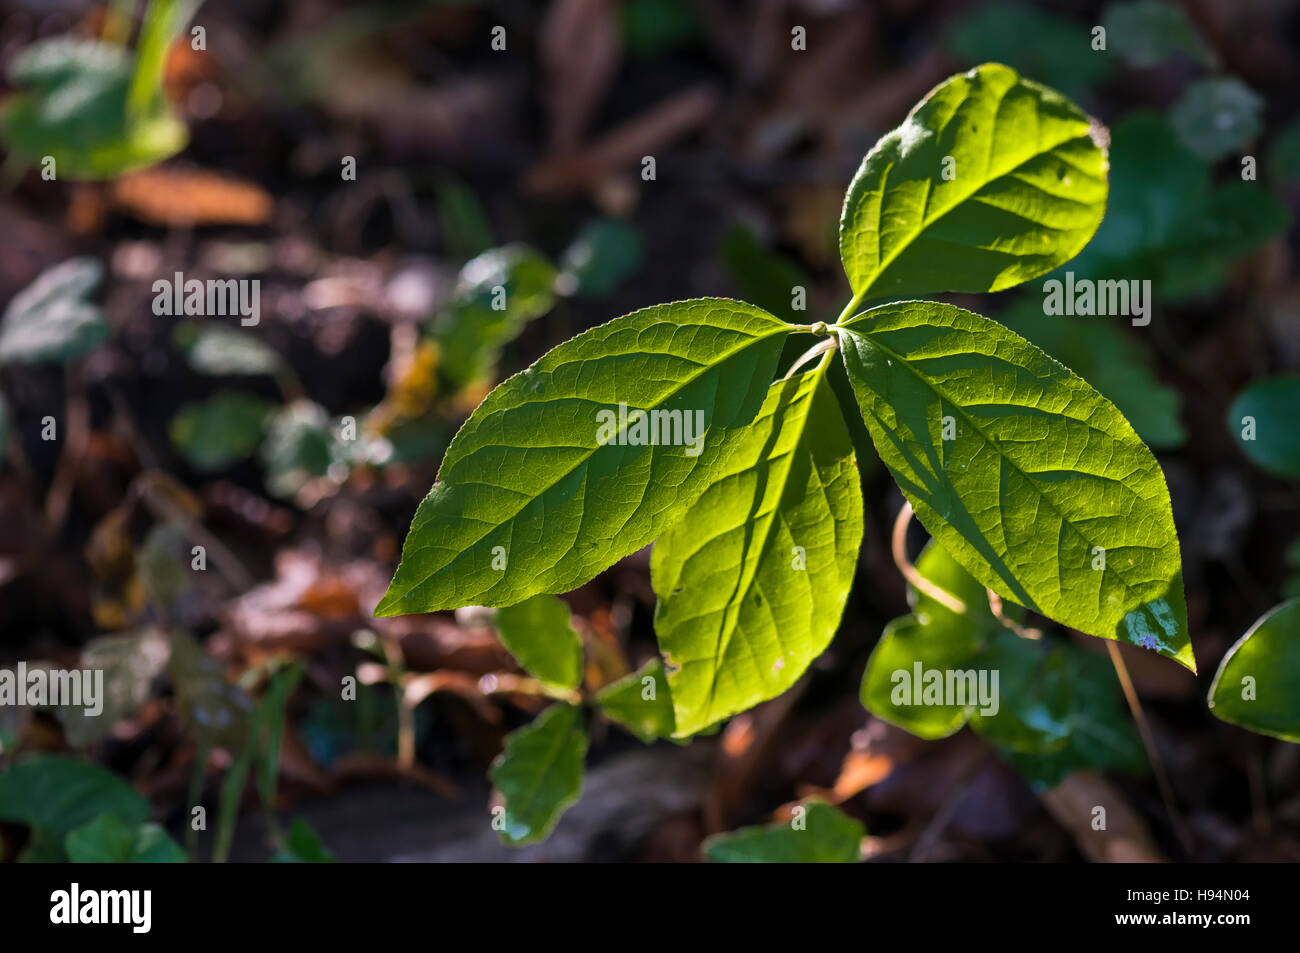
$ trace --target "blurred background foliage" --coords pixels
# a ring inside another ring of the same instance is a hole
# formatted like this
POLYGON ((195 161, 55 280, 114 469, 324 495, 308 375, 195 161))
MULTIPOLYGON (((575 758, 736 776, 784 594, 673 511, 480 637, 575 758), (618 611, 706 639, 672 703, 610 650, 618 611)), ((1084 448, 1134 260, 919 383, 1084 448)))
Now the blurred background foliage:
MULTIPOLYGON (((1107 219, 1080 257, 1020 291, 953 302, 992 313, 1110 396, 1162 459, 1179 523, 1196 651, 1208 671, 1255 617, 1300 589, 1300 288, 1294 267, 1300 190, 1299 5, 1292 0, 1009 3, 821 0, 409 0, 385 3, 8 0, 0 4, 4 226, 0 239, 0 661, 103 666, 111 688, 108 718, 0 707, 0 849, 5 859, 475 859, 504 857, 487 822, 484 772, 509 734, 546 704, 496 637, 491 612, 371 620, 411 516, 457 426, 492 386, 568 336, 644 305, 731 293, 801 323, 835 315, 846 297, 834 235, 844 187, 864 152, 947 74, 998 59, 1071 96, 1108 128, 1112 179, 1107 219), (1152 280, 1153 322, 1043 314, 1042 280, 1074 277, 1152 280), (175 277, 260 280, 261 321, 156 316, 153 283, 175 277), (193 831, 193 806, 211 808, 204 831, 193 831), (791 49, 792 28, 806 28, 807 51, 791 49)), ((1032 657, 1054 675, 1028 686, 1001 718, 898 727, 864 712, 873 656, 926 632, 890 559, 888 530, 901 500, 856 432, 869 512, 859 581, 835 646, 796 689, 688 748, 655 743, 653 724, 595 731, 585 797, 549 842, 512 858, 691 860, 782 856, 783 828, 720 832, 788 817, 796 800, 815 796, 842 809, 838 833, 885 859, 1103 859, 1069 807, 1106 798, 1125 856, 1300 860, 1300 760, 1295 749, 1215 722, 1193 677, 1125 653, 1188 818, 1191 850, 1162 810, 1112 672, 1090 641, 1047 630, 1032 657)), ((608 689, 656 656, 646 558, 639 553, 566 598, 584 648, 583 689, 608 689)), ((946 643, 993 653, 1014 673, 1027 645, 969 619, 946 643)), ((918 566, 944 574, 933 546, 918 566)))

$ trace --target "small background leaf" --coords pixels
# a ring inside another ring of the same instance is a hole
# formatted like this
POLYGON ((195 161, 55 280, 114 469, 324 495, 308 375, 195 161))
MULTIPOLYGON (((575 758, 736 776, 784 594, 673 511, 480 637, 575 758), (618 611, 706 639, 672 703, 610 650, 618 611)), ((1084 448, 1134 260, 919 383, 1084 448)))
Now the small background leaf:
POLYGON ((501 832, 503 842, 517 846, 546 839, 564 811, 579 799, 582 786, 583 767, 588 741, 581 711, 576 707, 561 703, 550 706, 529 724, 507 736, 503 752, 493 763, 489 776, 504 799, 505 827, 501 832))
POLYGON ((812 801, 805 804, 804 830, 795 829, 790 822, 746 828, 708 838, 701 847, 708 861, 724 863, 854 863, 860 860, 861 843, 866 833, 864 826, 828 804, 812 801))

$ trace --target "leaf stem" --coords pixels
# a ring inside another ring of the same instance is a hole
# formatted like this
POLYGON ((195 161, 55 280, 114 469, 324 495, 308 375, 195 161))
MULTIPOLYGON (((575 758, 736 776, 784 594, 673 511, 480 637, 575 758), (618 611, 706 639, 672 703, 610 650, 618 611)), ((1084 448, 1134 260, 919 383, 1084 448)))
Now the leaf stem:
POLYGON ((1142 742, 1156 778, 1160 793, 1176 835, 1188 858, 1193 857, 1194 841, 1174 797, 1172 787, 1154 742, 1154 738, 1127 668, 1115 640, 1105 639, 1108 651, 1130 710, 1137 724, 1142 742))
POLYGON ((852 317, 864 299, 865 290, 854 295, 845 307, 837 319, 835 325, 837 327, 842 326, 846 321, 852 317))
POLYGON ((912 587, 929 596, 954 612, 964 615, 967 607, 962 600, 923 577, 907 557, 906 548, 906 533, 913 514, 912 504, 906 500, 895 521, 892 536, 892 553, 894 561, 900 572, 912 587))
POLYGON ((829 359, 829 354, 838 348, 838 338, 833 336, 819 342, 811 348, 804 352, 791 366, 782 380, 788 380, 802 367, 820 355, 826 355, 816 370, 822 371, 829 359))

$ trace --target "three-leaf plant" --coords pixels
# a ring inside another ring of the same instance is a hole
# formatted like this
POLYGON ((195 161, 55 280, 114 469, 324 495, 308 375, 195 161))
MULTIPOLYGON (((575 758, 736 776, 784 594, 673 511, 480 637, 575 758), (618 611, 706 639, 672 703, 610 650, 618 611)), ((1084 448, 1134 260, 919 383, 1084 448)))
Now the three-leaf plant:
MULTIPOLYGON (((791 324, 742 301, 708 298, 658 305, 626 315, 566 341, 491 392, 451 441, 436 482, 413 519, 395 578, 375 611, 379 617, 478 605, 506 607, 542 594, 567 592, 656 539, 650 572, 658 601, 655 623, 671 698, 673 737, 687 738, 788 689, 827 646, 841 621, 863 532, 863 504, 852 444, 827 374, 837 351, 876 449, 927 530, 979 587, 1085 633, 1146 646, 1192 669, 1179 549, 1163 474, 1150 451, 1112 403, 1041 350, 994 321, 948 304, 898 299, 939 292, 988 292, 1013 287, 1069 261, 1087 244, 1105 213, 1108 169, 1103 130, 1067 99, 1001 65, 989 63, 941 83, 868 153, 847 191, 840 224, 840 249, 853 297, 836 323, 791 324), (822 338, 776 382, 781 350, 792 333, 822 338)), ((577 712, 548 716, 536 733, 577 735, 526 745, 565 762, 580 762, 585 740, 577 712)), ((499 787, 513 775, 497 767, 499 787)))

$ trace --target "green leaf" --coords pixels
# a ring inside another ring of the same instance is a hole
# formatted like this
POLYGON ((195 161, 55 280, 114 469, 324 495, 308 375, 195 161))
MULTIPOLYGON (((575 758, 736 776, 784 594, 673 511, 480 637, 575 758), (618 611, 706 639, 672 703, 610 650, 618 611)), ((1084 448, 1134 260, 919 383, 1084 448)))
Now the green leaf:
POLYGON ((61 844, 67 833, 106 813, 114 814, 130 825, 142 824, 149 813, 149 803, 117 775, 101 767, 74 758, 56 755, 39 754, 22 758, 0 775, 0 820, 19 822, 46 833, 61 844))
POLYGON ((184 405, 169 424, 169 435, 173 444, 190 465, 203 472, 218 472, 252 455, 262 440, 264 423, 273 406, 262 398, 236 391, 222 390, 206 401, 184 405))
POLYGON ((594 697, 595 704, 606 717, 620 725, 646 743, 662 738, 671 738, 675 730, 675 721, 671 693, 662 659, 653 659, 636 671, 602 688, 594 697))
POLYGON ((1214 55, 1179 5, 1161 0, 1137 0, 1137 2, 1111 3, 1103 10, 1102 19, 1111 52, 1118 54, 1132 67, 1143 69, 1159 66, 1177 52, 1184 53, 1206 66, 1214 65, 1214 55))
POLYGON ((324 408, 310 400, 299 399, 279 408, 267 418, 266 437, 260 449, 260 457, 266 469, 267 488, 273 495, 283 498, 292 497, 312 479, 326 475, 336 459, 336 442, 330 428, 328 415, 324 408))
POLYGON ((335 863, 337 858, 326 848, 313 828, 303 818, 295 818, 288 833, 285 845, 270 860, 274 863, 335 863))
POLYGON ((276 671, 271 678, 264 694, 258 704, 260 726, 266 734, 259 741, 256 763, 256 778, 258 790, 264 804, 270 805, 274 799, 279 773, 281 748, 286 718, 287 704, 303 673, 303 666, 298 662, 292 662, 276 671))
POLYGON ((436 203, 443 245, 452 258, 464 260, 488 251, 494 244, 490 223, 486 213, 474 192, 462 182, 449 175, 443 175, 437 187, 436 203))
POLYGON ((133 69, 129 55, 118 46, 99 42, 58 37, 34 42, 14 59, 9 78, 19 92, 9 98, 0 112, 0 127, 11 153, 33 165, 42 163, 47 156, 54 159, 57 178, 106 179, 162 161, 183 149, 189 138, 185 125, 174 117, 159 92, 140 110, 127 109, 133 69))
MULTIPOLYGON (((1108 658, 1083 651, 1067 644, 1056 649, 1063 657, 1063 665, 1070 675, 1069 742, 1065 748, 1051 753, 1025 754, 1005 748, 1000 751, 1002 757, 1039 789, 1053 788, 1072 772, 1084 769, 1138 775, 1147 769, 1146 755, 1134 725, 1118 691, 1118 681, 1108 658)), ((1018 699, 1010 699, 1013 705, 1018 705, 1018 699)))
POLYGON ((173 342, 185 352, 189 366, 200 373, 217 376, 277 375, 283 371, 284 363, 279 354, 252 334, 220 326, 197 328, 191 324, 178 324, 173 334, 173 342))
POLYGON ((93 820, 69 832, 65 840, 65 847, 69 860, 74 863, 185 863, 187 858, 182 848, 172 840, 163 828, 151 823, 130 826, 113 814, 103 814, 93 820))
POLYGON ((1176 388, 1161 384, 1152 370, 1150 353, 1140 341, 1106 319, 1087 316, 1045 316, 1042 300, 1036 296, 1025 298, 998 317, 1001 323, 1027 339, 1073 371, 1115 404, 1143 440, 1154 449, 1176 449, 1186 441, 1186 431, 1180 418, 1181 394, 1176 388))
POLYGON ((108 328, 102 309, 88 299, 102 280, 103 268, 97 259, 77 256, 45 270, 33 283, 14 296, 0 319, 0 365, 11 363, 67 363, 89 354, 108 337, 108 328))
POLYGON ((1170 120, 1181 140, 1191 151, 1211 162, 1235 151, 1259 134, 1262 127, 1261 115, 1264 103, 1260 96, 1235 77, 1223 76, 1203 79, 1190 84, 1170 111, 1170 120))
POLYGON ((639 269, 644 257, 644 244, 638 231, 632 225, 619 220, 603 219, 588 223, 561 256, 561 271, 554 286, 563 293, 587 298, 598 299, 607 297, 639 269))
POLYGON ((1081 23, 1024 3, 994 3, 975 8, 956 21, 946 36, 947 46, 958 60, 966 64, 977 64, 991 61, 1009 64, 1024 75, 1032 76, 1070 96, 1084 96, 1114 68, 1113 60, 1092 49, 1090 30, 1081 23))
POLYGON ((582 677, 582 640, 572 626, 569 607, 564 601, 552 595, 539 594, 522 602, 499 609, 496 615, 496 626, 501 641, 524 669, 542 681, 566 689, 577 689, 582 677))
POLYGON ((895 298, 941 291, 981 292, 1002 290, 1044 273, 1074 257, 1094 234, 1105 210, 1107 160, 1089 118, 1058 93, 1022 78, 1007 66, 987 64, 944 81, 919 104, 900 127, 884 136, 866 157, 848 189, 840 223, 841 257, 857 301, 884 296, 895 298))
POLYGON ((488 775, 504 800, 504 828, 501 832, 504 843, 517 846, 543 840, 549 835, 562 813, 580 797, 584 762, 588 741, 581 710, 566 704, 554 704, 529 724, 507 736, 502 754, 493 763, 488 775))
POLYGON ((861 490, 851 442, 823 371, 829 359, 816 371, 773 384, 755 421, 742 432, 724 470, 684 516, 669 526, 653 548, 651 582, 658 598, 654 627, 666 662, 678 737, 686 737, 787 690, 825 649, 837 630, 852 581, 863 531, 861 490))
POLYGON ((659 536, 717 478, 727 459, 730 432, 749 423, 757 413, 789 327, 777 319, 746 304, 722 299, 701 299, 652 307, 617 319, 563 343, 491 392, 452 440, 435 484, 415 514, 394 581, 374 612, 386 616, 473 605, 508 606, 536 594, 567 592, 659 536), (678 421, 704 424, 701 448, 630 443, 645 434, 636 410, 679 412, 678 421), (618 414, 623 403, 630 417, 611 436, 599 413, 618 414))
POLYGON ((1300 120, 1289 123, 1273 140, 1267 157, 1267 171, 1270 178, 1280 184, 1293 183, 1300 175, 1300 120))
POLYGON ((1231 265, 1286 228, 1290 218, 1287 208, 1268 189, 1257 183, 1234 179, 1212 186, 1207 163, 1182 145, 1166 120, 1150 112, 1138 111, 1127 115, 1111 129, 1111 198, 1109 210, 1093 241, 1079 256, 1051 277, 1062 278, 1065 270, 1093 279, 1151 279, 1164 301, 1171 303, 1213 294, 1226 282, 1231 265))
POLYGON ((915 692, 923 696, 925 672, 971 669, 973 659, 989 636, 1001 627, 991 612, 985 589, 938 544, 929 542, 914 565, 921 576, 964 604, 966 611, 962 614, 909 585, 907 594, 914 613, 889 622, 868 661, 860 691, 862 705, 878 717, 925 739, 937 739, 953 734, 966 724, 973 705, 914 704, 915 692))
POLYGON ((1129 641, 1156 650, 1195 671, 1187 624, 1179 548, 1164 477, 1157 462, 1118 410, 1090 386, 1028 342, 994 322, 958 308, 931 302, 903 302, 876 308, 842 325, 841 351, 863 415, 878 450, 927 530, 983 585, 1054 620, 1095 636, 1129 641), (944 440, 945 417, 954 440, 944 440))
POLYGON ((1269 473, 1286 478, 1300 478, 1300 428, 1296 425, 1300 417, 1300 374, 1256 379, 1234 400, 1227 413, 1227 426, 1243 453, 1255 464, 1269 473))
POLYGON ((1300 651, 1300 598, 1275 607, 1258 620, 1229 650, 1222 661, 1209 690, 1208 705, 1217 718, 1261 734, 1300 744, 1300 651))
POLYGON ((806 813, 790 822, 743 828, 733 832, 707 838, 701 848, 709 861, 717 863, 854 863, 860 860, 861 843, 866 833, 864 826, 835 808, 822 802, 812 801, 804 805, 806 813), (803 829, 796 828, 794 823, 802 823, 803 829))
POLYGON ((527 246, 515 244, 485 252, 467 263, 462 268, 450 302, 432 323, 431 333, 441 349, 440 370, 457 389, 491 375, 502 347, 517 336, 527 323, 549 311, 555 305, 555 267, 539 253, 527 246))
POLYGON ((860 699, 864 707, 878 717, 923 739, 931 740, 946 737, 960 730, 969 720, 971 704, 915 703, 919 696, 922 700, 925 672, 964 670, 976 649, 982 633, 973 625, 943 627, 923 624, 914 614, 890 621, 885 628, 880 640, 870 656, 860 690, 860 699))
POLYGON ((1048 754, 1062 750, 1068 745, 1071 732, 1070 715, 1073 687, 1063 652, 1040 642, 1024 638, 1003 627, 991 633, 987 645, 970 660, 974 670, 988 673, 988 685, 993 688, 997 710, 986 714, 979 707, 971 712, 971 727, 999 747, 1027 754, 1048 754), (992 681, 994 672, 998 680, 994 688, 992 681))

